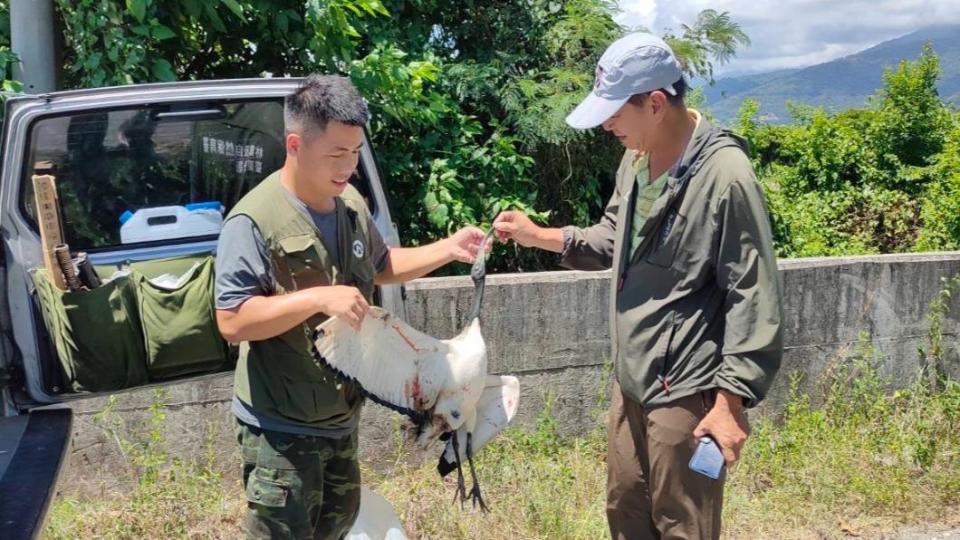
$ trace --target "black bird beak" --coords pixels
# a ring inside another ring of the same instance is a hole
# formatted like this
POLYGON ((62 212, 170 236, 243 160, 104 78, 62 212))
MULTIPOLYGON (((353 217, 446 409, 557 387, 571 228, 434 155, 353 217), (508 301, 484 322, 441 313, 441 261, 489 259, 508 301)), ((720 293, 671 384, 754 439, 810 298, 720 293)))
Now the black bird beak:
POLYGON ((491 228, 489 232, 485 235, 480 248, 477 254, 476 259, 471 268, 471 276, 475 283, 479 280, 484 279, 486 274, 485 261, 486 263, 486 245, 492 240, 496 230, 491 228))

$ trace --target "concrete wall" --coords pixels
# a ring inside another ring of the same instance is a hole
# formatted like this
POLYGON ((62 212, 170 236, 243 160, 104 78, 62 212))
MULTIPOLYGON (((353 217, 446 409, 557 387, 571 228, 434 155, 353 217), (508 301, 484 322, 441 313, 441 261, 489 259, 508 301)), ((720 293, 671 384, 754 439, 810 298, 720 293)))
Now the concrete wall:
MULTIPOLYGON (((861 334, 866 331, 884 361, 882 369, 899 383, 909 384, 921 365, 918 347, 926 345, 929 307, 942 287, 942 279, 960 273, 960 252, 943 254, 788 260, 779 263, 784 283, 786 351, 782 373, 759 414, 778 413, 788 396, 788 371, 804 373, 804 389, 809 390, 831 365, 843 361, 856 350, 861 334)), ((498 275, 488 277, 483 316, 484 332, 489 346, 490 370, 519 375, 523 386, 518 424, 531 424, 549 398, 564 431, 579 434, 597 427, 609 385, 609 338, 607 320, 609 273, 552 272, 532 274, 498 275)), ((236 469, 237 455, 229 406, 232 379, 226 374, 167 387, 167 437, 170 454, 194 458, 212 451, 225 471, 236 469)), ((124 462, 118 455, 116 442, 93 420, 106 401, 98 398, 75 402, 76 422, 72 463, 64 485, 93 492, 114 487, 124 462)), ((468 277, 423 279, 408 285, 407 318, 412 325, 440 338, 457 333, 472 300, 473 288, 468 277)), ((374 466, 398 456, 397 428, 403 418, 374 404, 365 408, 361 432, 361 455, 374 466)), ((153 401, 153 390, 146 389, 121 394, 115 408, 124 422, 123 430, 137 432, 146 416, 145 408, 153 401)), ((956 338, 960 324, 960 294, 950 302, 953 309, 942 325, 949 373, 960 378, 960 366, 956 338)))

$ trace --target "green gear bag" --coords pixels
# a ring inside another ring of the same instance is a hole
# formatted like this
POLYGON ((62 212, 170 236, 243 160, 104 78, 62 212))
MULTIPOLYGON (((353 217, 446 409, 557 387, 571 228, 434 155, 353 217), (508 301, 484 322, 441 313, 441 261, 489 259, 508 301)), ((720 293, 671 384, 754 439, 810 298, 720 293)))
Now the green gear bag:
POLYGON ((192 268, 182 284, 173 290, 155 285, 135 268, 131 275, 136 287, 137 304, 145 345, 147 371, 151 380, 159 380, 202 372, 220 371, 228 361, 228 348, 217 327, 213 297, 214 275, 212 257, 192 268))
POLYGON ((134 285, 127 276, 117 278, 91 291, 77 292, 61 291, 50 282, 47 272, 42 269, 34 272, 33 277, 44 321, 63 372, 69 390, 75 392, 98 392, 116 390, 145 384, 147 380, 145 354, 134 285))

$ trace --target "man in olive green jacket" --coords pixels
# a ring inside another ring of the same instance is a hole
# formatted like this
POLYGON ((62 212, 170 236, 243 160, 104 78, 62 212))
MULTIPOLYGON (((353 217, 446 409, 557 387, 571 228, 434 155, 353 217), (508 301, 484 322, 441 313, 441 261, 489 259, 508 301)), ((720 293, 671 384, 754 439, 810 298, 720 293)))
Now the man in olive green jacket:
POLYGON ((616 375, 608 426, 608 518, 613 538, 719 538, 724 475, 714 480, 691 470, 688 465, 700 437, 709 436, 717 443, 727 464, 735 462, 749 432, 743 410, 762 401, 779 367, 782 353, 780 289, 766 205, 741 138, 715 127, 683 103, 686 84, 671 49, 656 36, 636 32, 610 45, 598 64, 595 89, 566 120, 575 128, 601 127, 617 136, 627 150, 617 173, 615 190, 599 224, 586 228, 540 228, 519 212, 504 212, 495 223, 501 239, 560 253, 563 266, 584 270, 613 269, 610 317, 616 375))

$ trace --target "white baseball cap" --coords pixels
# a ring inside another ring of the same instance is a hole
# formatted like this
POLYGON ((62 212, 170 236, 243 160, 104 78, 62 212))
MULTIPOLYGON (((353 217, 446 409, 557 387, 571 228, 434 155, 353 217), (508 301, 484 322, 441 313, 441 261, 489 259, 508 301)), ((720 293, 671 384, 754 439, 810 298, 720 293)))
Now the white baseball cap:
POLYGON ((565 120, 574 129, 589 129, 600 125, 612 116, 634 95, 661 89, 676 96, 674 85, 682 78, 682 69, 671 49, 662 39, 649 33, 637 32, 628 35, 616 41, 608 47, 598 62, 594 87, 592 91, 565 120))

